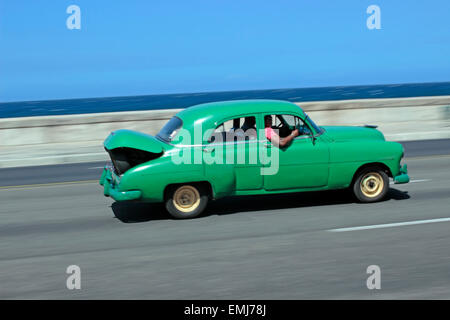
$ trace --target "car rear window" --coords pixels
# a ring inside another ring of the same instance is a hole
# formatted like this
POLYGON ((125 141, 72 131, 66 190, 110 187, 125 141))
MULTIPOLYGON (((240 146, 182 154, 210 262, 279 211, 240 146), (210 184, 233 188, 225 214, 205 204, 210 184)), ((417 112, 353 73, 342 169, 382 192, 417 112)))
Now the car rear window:
POLYGON ((166 142, 171 142, 175 137, 179 130, 182 126, 183 122, 182 121, 179 117, 174 116, 166 123, 156 136, 157 137, 166 142))

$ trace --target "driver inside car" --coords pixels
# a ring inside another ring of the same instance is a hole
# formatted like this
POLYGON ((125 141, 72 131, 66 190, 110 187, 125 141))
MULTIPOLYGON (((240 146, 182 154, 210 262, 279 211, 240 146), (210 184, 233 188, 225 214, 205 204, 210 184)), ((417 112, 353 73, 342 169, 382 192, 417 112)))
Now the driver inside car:
POLYGON ((264 117, 265 127, 265 135, 266 137, 271 143, 280 148, 284 147, 290 143, 295 137, 299 136, 299 132, 298 129, 295 129, 286 137, 281 138, 275 131, 272 127, 272 116, 268 115, 264 117))

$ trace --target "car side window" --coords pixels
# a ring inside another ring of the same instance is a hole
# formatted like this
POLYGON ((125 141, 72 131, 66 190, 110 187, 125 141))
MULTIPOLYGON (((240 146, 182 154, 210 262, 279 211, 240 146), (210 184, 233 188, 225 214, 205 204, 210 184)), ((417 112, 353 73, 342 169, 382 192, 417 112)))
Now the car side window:
POLYGON ((272 115, 272 121, 271 128, 277 130, 278 134, 281 138, 287 137, 293 130, 298 129, 299 131, 299 136, 306 136, 312 134, 309 128, 301 118, 294 115, 285 114, 279 115, 272 115))
POLYGON ((209 143, 216 142, 214 143, 225 142, 232 142, 249 140, 253 140, 257 138, 256 127, 256 119, 253 115, 249 117, 243 117, 231 119, 224 122, 218 125, 208 140, 209 143))
POLYGON ((296 126, 298 124, 298 120, 299 118, 292 115, 284 115, 282 116, 286 122, 289 126, 296 126))

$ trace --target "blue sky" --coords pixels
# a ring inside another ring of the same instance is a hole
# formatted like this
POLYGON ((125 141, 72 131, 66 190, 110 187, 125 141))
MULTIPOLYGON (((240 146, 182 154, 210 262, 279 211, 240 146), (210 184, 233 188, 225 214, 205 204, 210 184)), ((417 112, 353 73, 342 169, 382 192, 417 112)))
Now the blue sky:
POLYGON ((450 0, 421 1, 411 0, 341 0, 254 1, 250 0, 161 1, 51 0, 0 0, 0 102, 13 101, 135 95, 170 93, 307 87, 346 85, 450 81, 450 0), (81 8, 81 30, 69 30, 66 26, 66 8, 73 3, 81 8), (366 27, 367 7, 376 3, 381 9, 381 30, 370 30, 366 27))

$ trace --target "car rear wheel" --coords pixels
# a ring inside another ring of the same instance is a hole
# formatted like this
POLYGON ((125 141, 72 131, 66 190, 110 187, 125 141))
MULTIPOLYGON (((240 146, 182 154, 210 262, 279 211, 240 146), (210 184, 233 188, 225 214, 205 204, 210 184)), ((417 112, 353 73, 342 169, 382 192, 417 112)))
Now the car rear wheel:
POLYGON ((201 185, 187 184, 170 187, 168 190, 165 203, 167 211, 174 217, 178 219, 184 219, 196 217, 204 211, 208 202, 208 194, 205 187, 201 185))
POLYGON ((356 198, 361 202, 367 203, 379 201, 383 199, 386 195, 388 191, 389 187, 389 178, 387 174, 381 169, 376 167, 364 169, 359 173, 354 181, 353 186, 353 192, 356 198))

